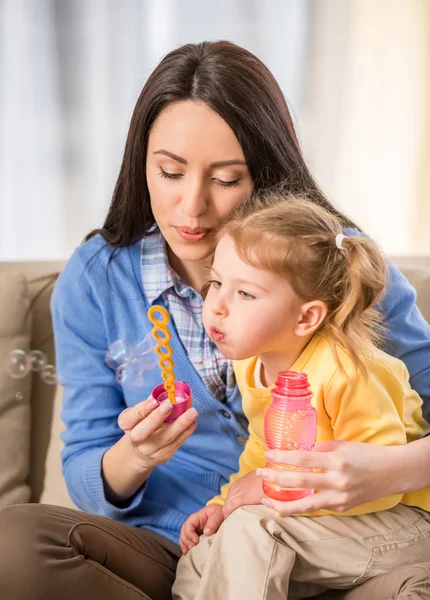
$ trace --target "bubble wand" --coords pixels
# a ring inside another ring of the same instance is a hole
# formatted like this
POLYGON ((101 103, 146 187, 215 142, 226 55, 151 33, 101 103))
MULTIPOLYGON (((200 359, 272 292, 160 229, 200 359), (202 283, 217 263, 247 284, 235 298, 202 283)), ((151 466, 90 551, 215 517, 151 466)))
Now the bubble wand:
POLYGON ((170 316, 166 309, 162 306, 154 305, 148 309, 148 318, 153 325, 152 336, 156 342, 155 350, 159 358, 158 363, 162 371, 161 375, 164 382, 164 388, 168 395, 168 398, 171 404, 176 404, 175 391, 176 387, 175 383, 174 362, 171 357, 173 352, 169 343, 171 336, 167 326, 170 321, 170 316), (162 316, 157 318, 157 314, 162 316))

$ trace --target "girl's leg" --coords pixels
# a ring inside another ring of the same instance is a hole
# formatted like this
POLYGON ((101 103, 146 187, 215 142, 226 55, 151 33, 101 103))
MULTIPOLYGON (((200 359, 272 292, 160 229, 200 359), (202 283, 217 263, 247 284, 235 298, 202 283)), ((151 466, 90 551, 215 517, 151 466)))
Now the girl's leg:
POLYGON ((280 517, 272 510, 259 506, 249 506, 238 509, 226 520, 213 538, 202 538, 198 545, 180 561, 174 591, 175 600, 201 599, 210 600, 235 600, 244 596, 249 600, 284 600, 287 594, 289 598, 308 598, 326 589, 348 589, 403 566, 411 566, 427 560, 430 555, 430 516, 419 510, 400 505, 392 509, 368 515, 349 517, 328 516, 316 517, 280 517))
POLYGON ((0 512, 0 598, 22 600, 103 600, 171 600, 171 589, 174 579, 177 561, 181 553, 179 547, 168 540, 150 531, 118 523, 110 519, 60 507, 37 504, 24 504, 4 508, 0 512))
POLYGON ((318 596, 313 600, 425 600, 430 600, 430 563, 398 568, 387 574, 380 575, 350 590, 342 590, 330 591, 318 596))

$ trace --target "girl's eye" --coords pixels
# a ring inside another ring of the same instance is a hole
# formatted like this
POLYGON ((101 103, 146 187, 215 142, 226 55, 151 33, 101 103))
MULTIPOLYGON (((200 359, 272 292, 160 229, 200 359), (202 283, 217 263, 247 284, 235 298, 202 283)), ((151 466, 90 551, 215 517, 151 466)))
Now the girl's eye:
POLYGON ((248 300, 255 299, 255 296, 246 292, 240 289, 239 294, 243 299, 248 300))
POLYGON ((163 168, 160 167, 160 170, 159 175, 164 178, 170 180, 176 180, 183 176, 181 175, 183 174, 175 174, 166 172, 163 168))
POLYGON ((217 179, 215 179, 216 183, 222 187, 227 188, 235 187, 235 186, 239 185, 240 178, 238 178, 232 181, 225 181, 217 179))
POLYGON ((216 289, 220 289, 221 287, 221 282, 220 282, 216 280, 211 280, 210 279, 209 284, 216 289))

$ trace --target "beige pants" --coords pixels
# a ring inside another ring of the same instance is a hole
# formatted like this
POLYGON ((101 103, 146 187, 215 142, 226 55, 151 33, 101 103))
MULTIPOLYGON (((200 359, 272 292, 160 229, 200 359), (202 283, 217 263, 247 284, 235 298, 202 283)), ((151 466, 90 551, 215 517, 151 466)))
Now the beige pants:
MULTIPOLYGON (((281 517, 273 510, 260 506, 246 506, 234 511, 213 537, 201 536, 198 545, 179 561, 173 595, 174 600, 278 600, 307 598, 329 589, 351 588, 381 574, 389 572, 398 567, 428 562, 430 558, 430 513, 400 505, 390 510, 367 515, 352 517, 329 516, 315 517, 281 517)), ((410 598, 430 598, 430 592, 427 588, 422 594, 403 596, 410 598)))

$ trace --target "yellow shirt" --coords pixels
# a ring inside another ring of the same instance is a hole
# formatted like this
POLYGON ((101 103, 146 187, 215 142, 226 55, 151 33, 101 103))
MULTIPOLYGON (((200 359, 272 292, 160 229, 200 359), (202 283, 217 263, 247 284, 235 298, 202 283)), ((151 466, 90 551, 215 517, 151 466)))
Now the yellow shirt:
MULTIPOLYGON (((375 348, 368 356, 362 358, 368 373, 367 381, 355 368, 349 356, 342 350, 337 349, 346 374, 339 367, 329 342, 325 335, 315 335, 291 369, 306 372, 313 393, 312 404, 317 412, 317 442, 326 442, 332 440, 341 440, 383 445, 400 445, 418 439, 428 428, 421 411, 422 400, 409 384, 409 374, 403 362, 375 348)), ((272 400, 270 391, 273 387, 256 390, 254 376, 257 358, 234 362, 237 382, 242 395, 243 410, 249 421, 249 437, 239 461, 239 472, 232 475, 229 482, 221 488, 221 494, 209 502, 224 504, 231 484, 249 472, 266 465, 264 453, 267 449, 264 439, 264 414, 272 400)), ((362 505, 343 513, 319 511, 312 515, 334 514, 355 515, 374 512, 391 508, 399 503, 415 506, 430 511, 430 487, 412 493, 387 496, 362 505)))

